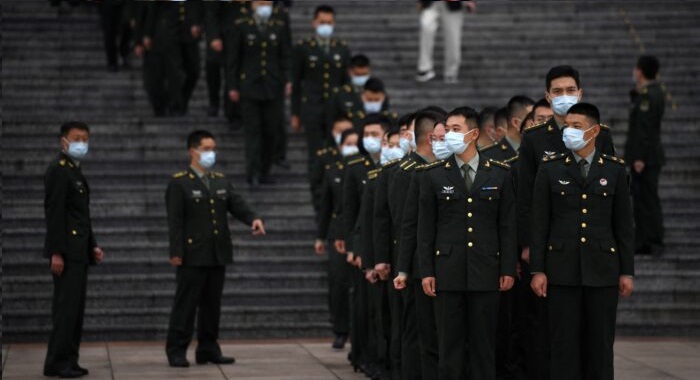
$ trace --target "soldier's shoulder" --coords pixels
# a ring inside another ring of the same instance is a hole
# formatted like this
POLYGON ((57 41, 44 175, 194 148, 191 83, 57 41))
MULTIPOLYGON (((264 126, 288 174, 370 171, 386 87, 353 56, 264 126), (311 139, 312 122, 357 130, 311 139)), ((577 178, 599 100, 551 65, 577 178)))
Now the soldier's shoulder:
POLYGON ((356 155, 354 156, 348 157, 347 162, 346 160, 346 165, 349 167, 355 166, 365 161, 365 157, 364 157, 360 155, 356 155))
POLYGON ((510 165, 504 162, 492 159, 488 159, 487 161, 491 166, 496 167, 503 169, 508 170, 510 169, 510 165))
POLYGON ((246 24, 251 20, 250 16, 244 14, 237 18, 234 22, 235 25, 240 26, 246 24))
POLYGON ((344 93, 352 93, 353 91, 352 87, 349 85, 343 85, 343 87, 342 88, 344 93))
POLYGON ((376 168, 378 169, 374 169, 367 172, 367 177, 369 180, 373 180, 377 178, 382 171, 382 168, 376 168))
POLYGON ((387 169, 394 167, 402 161, 402 159, 397 159, 390 161, 382 165, 382 168, 387 169))
POLYGON ((610 131, 611 129, 611 127, 609 125, 602 123, 599 124, 602 131, 603 130, 610 131))
POLYGON ((216 178, 225 178, 225 175, 223 173, 219 172, 211 172, 212 176, 216 178))
POLYGON ((333 38, 331 42, 341 46, 347 46, 347 42, 345 40, 341 39, 333 38))
POLYGON ((497 146, 499 144, 495 143, 484 147, 479 148, 478 151, 480 152, 484 152, 489 150, 497 146))
POLYGON ((415 159, 411 158, 410 158, 403 161, 400 166, 400 169, 404 171, 409 171, 416 168, 420 164, 415 159))
POLYGON ((181 172, 177 172, 171 175, 171 181, 176 182, 177 182, 190 178, 191 175, 192 177, 192 174, 187 171, 179 171, 181 172))
POLYGON ((509 165, 511 165, 519 160, 520 156, 518 155, 516 155, 503 161, 503 163, 505 163, 509 165))
POLYGON ((327 154, 328 152, 328 148, 321 148, 316 151, 316 155, 319 157, 321 157, 327 154))
POLYGON ((449 162, 446 160, 438 160, 436 161, 431 163, 425 164, 420 166, 420 170, 422 171, 426 171, 439 167, 444 166, 449 162))
POLYGON ((541 159, 542 164, 543 163, 548 163, 553 162, 564 159, 567 157, 567 153, 556 153, 558 154, 546 155, 541 159))
POLYGON ((623 166, 625 165, 625 162, 623 158, 614 156, 600 153, 602 154, 599 156, 605 160, 619 164, 623 166))
POLYGON ((548 120, 544 122, 538 123, 524 129, 523 133, 531 133, 535 131, 540 130, 548 124, 548 120))

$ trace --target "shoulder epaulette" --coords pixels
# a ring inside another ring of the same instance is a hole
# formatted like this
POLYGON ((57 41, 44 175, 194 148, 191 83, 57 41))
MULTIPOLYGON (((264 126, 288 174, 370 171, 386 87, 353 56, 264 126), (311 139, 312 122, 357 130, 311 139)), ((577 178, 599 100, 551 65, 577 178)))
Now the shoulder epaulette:
POLYGON ((491 159, 490 159, 487 161, 494 165, 498 166, 505 169, 510 169, 510 165, 507 164, 503 162, 491 159))
POLYGON ((380 168, 369 171, 367 174, 367 178, 370 180, 373 180, 377 178, 382 169, 380 168))
POLYGON ((498 145, 494 143, 494 144, 478 149, 480 151, 478 152, 483 152, 488 150, 498 145))
POLYGON ((501 150, 505 151, 508 150, 508 146, 505 144, 500 144, 500 146, 501 150))
POLYGON ((391 161, 390 161, 381 166, 383 167, 381 168, 389 168, 393 166, 394 166, 400 162, 401 162, 402 159, 396 159, 391 161))
POLYGON ((348 93, 352 93, 353 91, 352 87, 349 85, 344 85, 343 88, 344 91, 348 93))
POLYGON ((234 23, 237 25, 239 25, 247 21, 248 21, 248 17, 246 16, 247 17, 242 17, 237 19, 234 23))
POLYGON ((219 172, 212 172, 212 175, 215 177, 219 178, 223 178, 226 176, 223 173, 219 172))
POLYGON ((359 157, 348 161, 347 164, 349 166, 355 165, 360 163, 364 162, 365 158, 363 157, 359 157))
POLYGON ((610 130, 611 129, 610 126, 600 123, 602 124, 599 124, 602 129, 610 130))
POLYGON ((444 165, 447 161, 448 160, 439 160, 434 162, 426 164, 421 166, 421 170, 427 170, 444 165))
POLYGON ((177 179, 183 177, 187 175, 187 171, 183 171, 176 173, 172 175, 172 178, 177 179))
POLYGON ((62 166, 66 166, 67 161, 65 159, 61 159, 59 162, 59 165, 62 166))
POLYGON ((325 154, 326 154, 327 150, 327 148, 321 148, 323 149, 318 149, 316 152, 317 156, 321 156, 325 154))
POLYGON ((544 127, 546 124, 547 126, 548 121, 543 122, 538 124, 535 124, 531 126, 524 129, 524 132, 526 132, 538 129, 544 127))
POLYGON ((408 171, 414 168, 418 165, 418 162, 414 160, 409 160, 407 164, 401 167, 402 170, 407 171, 408 171))
POLYGON ((337 161, 336 162, 336 167, 341 170, 345 167, 344 166, 343 163, 339 160, 337 161))
POLYGON ((556 154, 545 156, 542 158, 542 162, 546 162, 553 161, 565 158, 568 155, 565 153, 558 153, 560 154, 556 154))
POLYGON ((502 161, 505 163, 510 165, 513 162, 517 161, 519 159, 519 155, 517 155, 502 161))
POLYGON ((600 156, 605 159, 613 162, 620 163, 618 164, 624 165, 625 163, 624 159, 618 157, 605 154, 601 154, 600 156))

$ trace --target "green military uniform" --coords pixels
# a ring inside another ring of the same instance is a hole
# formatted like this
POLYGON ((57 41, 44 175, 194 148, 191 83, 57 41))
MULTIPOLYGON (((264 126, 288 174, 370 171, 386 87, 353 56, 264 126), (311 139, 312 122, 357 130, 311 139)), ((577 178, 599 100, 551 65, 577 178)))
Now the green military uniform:
POLYGON ((419 275, 419 260, 415 257, 417 248, 418 203, 420 178, 424 168, 429 167, 429 163, 418 156, 415 161, 416 165, 409 166, 405 165, 401 168, 409 177, 409 183, 401 219, 401 229, 396 272, 406 274, 408 278, 407 289, 404 290, 404 335, 402 341, 402 372, 407 378, 432 380, 438 378, 438 348, 433 299, 424 293, 419 275))
POLYGON ((166 347, 168 358, 184 357, 193 334, 196 311, 198 324, 197 332, 198 336, 197 359, 219 356, 221 351, 217 341, 218 337, 221 301, 225 276, 225 266, 232 263, 232 243, 226 215, 231 214, 237 219, 249 225, 258 218, 241 196, 236 193, 228 179, 221 173, 213 172, 202 174, 202 178, 191 168, 173 175, 166 193, 166 201, 170 248, 170 257, 181 257, 183 264, 177 267, 176 277, 177 285, 170 321, 166 347))
MULTIPOLYGON (((332 38, 325 40, 315 37, 311 37, 297 42, 294 48, 293 57, 293 87, 291 103, 292 115, 299 116, 301 124, 306 134, 310 174, 318 150, 324 148, 325 142, 329 140, 330 126, 325 124, 326 108, 332 99, 349 80, 347 73, 350 57, 350 51, 345 41, 332 38)), ((311 196, 316 196, 318 192, 312 181, 311 196)))
POLYGON ((499 276, 516 277, 516 237, 515 196, 508 165, 480 157, 474 178, 467 180, 461 173, 471 163, 465 163, 463 168, 458 166, 454 155, 449 159, 433 163, 420 177, 418 225, 418 253, 421 277, 435 277, 437 294, 435 302, 440 358, 439 365, 440 378, 466 378, 465 363, 471 378, 496 380, 495 344, 499 299, 499 276), (466 354, 467 341, 470 348, 466 354))
MULTIPOLYGON (((230 0, 228 1, 206 1, 204 6, 205 8, 205 29, 207 42, 205 70, 210 108, 219 109, 222 92, 222 70, 225 70, 225 56, 227 47, 230 43, 229 38, 230 38, 236 21, 250 12, 249 3, 244 1, 230 0), (217 52, 212 49, 210 43, 216 39, 220 39, 224 45, 224 52, 217 52)), ((224 112, 227 118, 231 121, 240 119, 240 111, 239 104, 231 102, 226 92, 227 86, 225 86, 223 91, 224 105, 224 112)))
POLYGON ((665 108, 665 95, 663 89, 659 83, 654 81, 631 92, 631 104, 629 120, 629 126, 625 148, 625 159, 632 170, 632 190, 636 230, 635 239, 635 247, 638 252, 646 253, 663 248, 664 231, 661 204, 658 193, 658 185, 661 168, 665 163, 665 155, 660 136, 661 130, 661 121, 663 117, 665 108), (638 174, 632 167, 637 159, 645 163, 644 170, 638 174))
POLYGON ((187 113, 188 105, 200 73, 199 44, 199 38, 192 37, 191 30, 192 26, 203 26, 203 2, 196 0, 185 1, 155 1, 149 2, 149 9, 147 13, 145 36, 152 38, 154 59, 154 82, 155 90, 159 99, 165 99, 164 103, 166 108, 175 115, 183 115, 187 113))
POLYGON ((479 149, 479 154, 487 158, 497 161, 503 162, 517 155, 517 152, 510 144, 505 138, 502 141, 479 149))
MULTIPOLYGON (((351 120, 355 128, 359 130, 362 126, 367 115, 364 109, 364 105, 361 96, 363 88, 356 88, 350 85, 344 85, 338 93, 334 95, 326 108, 326 125, 330 127, 337 118, 344 116, 351 120)), ((398 115, 392 112, 388 112, 390 104, 387 97, 382 105, 382 112, 383 116, 396 120, 398 119, 398 115)))
POLYGON ((310 165, 310 170, 309 174, 310 182, 310 187, 312 191, 312 203, 318 219, 319 217, 320 219, 322 187, 326 168, 339 160, 340 153, 337 147, 336 148, 334 142, 332 147, 320 149, 316 151, 316 158, 310 165))
POLYGON ((236 20, 229 46, 227 50, 227 82, 230 90, 239 91, 241 112, 246 141, 246 177, 249 183, 268 176, 274 154, 275 142, 281 136, 279 128, 283 124, 284 114, 284 88, 286 83, 290 81, 291 48, 289 38, 288 16, 285 9, 275 8, 271 16, 266 20, 261 19, 256 15, 247 15, 236 20))
POLYGON ((579 164, 586 161, 570 152, 544 157, 535 181, 533 204, 533 220, 531 254, 531 272, 546 274, 548 279, 547 298, 548 302, 551 357, 550 379, 592 379, 613 380, 613 352, 619 277, 625 275, 634 276, 634 231, 627 176, 623 160, 595 151, 588 165, 588 169, 581 169, 579 164))
POLYGON ((342 191, 345 166, 339 156, 333 156, 337 159, 324 165, 324 176, 322 180, 320 210, 318 224, 318 233, 317 238, 326 242, 329 250, 328 270, 329 286, 329 308, 333 332, 337 335, 343 335, 347 336, 350 332, 350 283, 351 268, 347 263, 344 255, 337 252, 334 244, 335 240, 341 238, 342 204, 342 191))
POLYGON ((93 251, 97 244, 93 233, 89 209, 90 191, 86 180, 77 163, 63 153, 50 163, 44 177, 45 195, 44 206, 47 231, 43 255, 49 259, 55 254, 63 255, 64 269, 60 276, 53 275, 54 288, 52 306, 52 327, 44 367, 45 372, 59 371, 74 368, 78 363, 85 305, 87 282, 87 269, 89 264, 94 264, 93 251))

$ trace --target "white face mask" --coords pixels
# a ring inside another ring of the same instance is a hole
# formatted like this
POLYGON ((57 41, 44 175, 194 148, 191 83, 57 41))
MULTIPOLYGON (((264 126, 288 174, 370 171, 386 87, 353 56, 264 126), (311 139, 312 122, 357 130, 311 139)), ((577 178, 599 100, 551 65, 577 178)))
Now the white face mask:
POLYGON ((216 161, 216 152, 214 151, 203 151, 205 152, 200 152, 200 156, 199 163, 204 169, 209 169, 215 165, 216 161))
POLYGON ((408 132, 410 136, 410 139, 404 138, 400 138, 400 146, 402 150, 406 153, 407 153, 411 150, 415 150, 417 148, 415 140, 415 136, 413 132, 409 131, 408 132))
POLYGON ((574 105, 578 103, 578 95, 562 95, 552 99, 552 109, 555 114, 562 116, 566 115, 569 109, 574 105))
POLYGON ((445 141, 433 141, 432 144, 432 149, 433 153, 438 160, 443 160, 447 158, 452 154, 451 152, 447 147, 445 141))
POLYGON ((67 155, 76 160, 80 160, 84 158, 87 154, 89 149, 89 146, 87 142, 81 142, 79 141, 75 142, 71 142, 64 138, 68 145, 66 152, 67 155))
POLYGON ((475 129, 463 134, 452 131, 448 132, 445 136, 445 142, 448 150, 454 154, 460 154, 464 152, 468 147, 471 142, 465 143, 464 138, 469 134, 475 130, 475 129))
POLYGON ((255 11, 258 16, 263 19, 267 19, 271 16, 273 11, 273 7, 270 5, 261 5, 257 7, 255 11))
POLYGON ((351 81, 354 87, 363 87, 370 77, 370 75, 351 75, 351 81))
POLYGON ((587 131, 591 130, 594 126, 592 126, 585 130, 581 130, 569 127, 564 129, 562 135, 562 139, 567 149, 571 150, 576 151, 583 149, 592 139, 584 140, 584 135, 587 131))
POLYGON ((382 110, 383 101, 369 102, 371 101, 364 101, 363 104, 364 109, 367 114, 371 114, 378 113, 382 110))
POLYGON ((334 26, 329 24, 321 24, 316 27, 316 32, 319 37, 324 38, 328 38, 332 35, 334 30, 334 26))
POLYGON ((394 148, 387 147, 383 147, 381 150, 380 164, 385 164, 392 161, 403 158, 405 152, 399 147, 392 147, 394 148))
POLYGON ((381 141, 379 138, 373 137, 364 137, 363 140, 363 144, 364 148, 368 153, 373 154, 380 152, 381 148, 381 141))
POLYGON ((343 135, 339 133, 334 135, 334 141, 337 147, 338 146, 339 146, 341 142, 342 136, 343 135))
POLYGON ((346 157, 354 155, 359 154, 359 147, 350 145, 346 145, 341 147, 341 156, 346 157))

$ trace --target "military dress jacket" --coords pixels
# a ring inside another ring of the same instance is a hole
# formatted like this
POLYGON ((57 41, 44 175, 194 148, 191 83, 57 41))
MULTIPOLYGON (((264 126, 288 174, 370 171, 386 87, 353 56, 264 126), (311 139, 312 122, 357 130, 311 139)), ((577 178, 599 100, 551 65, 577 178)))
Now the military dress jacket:
POLYGON ((368 183, 368 172, 377 168, 371 157, 358 154, 345 158, 345 170, 343 182, 342 199, 342 208, 343 228, 342 235, 345 242, 347 251, 352 252, 360 240, 359 231, 360 209, 364 191, 368 183))
POLYGON ((665 162, 665 155, 661 140, 661 121, 663 117, 665 108, 665 94, 659 82, 653 82, 639 89, 631 91, 631 100, 629 120, 629 126, 625 148, 625 159, 630 166, 637 160, 642 160, 647 166, 663 166, 665 162))
POLYGON ((219 266, 233 263, 233 249, 227 215, 229 213, 238 220, 248 225, 259 218, 242 197, 234 191, 233 186, 223 174, 216 172, 207 173, 210 183, 209 189, 191 168, 186 171, 177 173, 172 176, 166 192, 166 203, 169 232, 170 257, 181 257, 185 266, 219 266))
POLYGON ((546 273, 549 284, 568 286, 616 286, 621 275, 634 275, 634 224, 629 195, 628 179, 623 160, 596 152, 585 180, 572 153, 568 152, 543 158, 536 178, 533 201, 533 239, 530 247, 531 271, 546 273))
POLYGON ((322 183, 317 238, 323 240, 331 240, 342 239, 342 195, 343 181, 345 166, 341 159, 338 159, 334 162, 326 164, 322 183))
POLYGON ((431 164, 420 176, 420 188, 417 233, 418 256, 420 260, 421 278, 436 277, 436 291, 498 291, 500 276, 515 276, 517 255, 516 250, 516 239, 515 196, 508 165, 481 157, 479 166, 469 192, 453 155, 448 159, 431 164))

